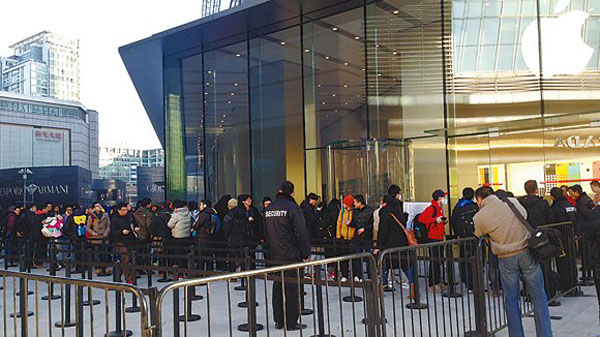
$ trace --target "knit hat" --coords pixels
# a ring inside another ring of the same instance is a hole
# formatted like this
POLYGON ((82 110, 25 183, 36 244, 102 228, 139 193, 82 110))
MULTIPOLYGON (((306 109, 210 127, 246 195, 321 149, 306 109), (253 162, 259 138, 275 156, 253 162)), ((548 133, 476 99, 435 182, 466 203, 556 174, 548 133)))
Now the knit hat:
POLYGON ((352 195, 346 195, 343 200, 343 203, 346 207, 351 208, 353 207, 354 203, 354 199, 352 195))
POLYGON ((231 210, 237 207, 238 206, 238 202, 237 200, 232 198, 232 199, 229 200, 227 206, 228 204, 228 209, 231 210))

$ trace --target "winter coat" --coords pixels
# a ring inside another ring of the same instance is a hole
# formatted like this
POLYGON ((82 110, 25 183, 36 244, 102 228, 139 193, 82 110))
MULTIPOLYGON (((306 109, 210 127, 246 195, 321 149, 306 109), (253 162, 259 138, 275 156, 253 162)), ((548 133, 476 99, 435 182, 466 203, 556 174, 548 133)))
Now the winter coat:
POLYGON ((187 207, 182 207, 175 210, 172 214, 167 224, 168 227, 171 231, 171 235, 173 239, 189 238, 191 234, 192 218, 190 213, 187 207))
POLYGON ((569 202, 566 197, 562 197, 555 200, 552 205, 551 208, 553 215, 554 222, 558 223, 565 222, 571 222, 576 223, 577 215, 577 211, 576 207, 569 202))
POLYGON ((79 238, 78 231, 79 226, 86 227, 86 232, 87 230, 88 216, 86 210, 82 209, 76 209, 71 216, 68 217, 63 229, 63 234, 72 240, 75 240, 79 238))
POLYGON ((118 243, 125 244, 135 244, 136 240, 136 236, 134 233, 134 229, 138 227, 138 226, 133 215, 129 213, 124 216, 119 215, 116 211, 112 216, 110 222, 111 223, 110 230, 110 237, 111 241, 118 243), (124 235, 123 230, 128 230, 130 233, 124 235))
POLYGON ((312 206, 309 202, 305 202, 302 208, 303 214, 311 241, 317 240, 317 234, 319 231, 321 215, 321 212, 317 211, 316 207, 312 206))
MULTIPOLYGON (((99 215, 94 212, 87 217, 87 221, 86 230, 89 234, 90 238, 95 239, 105 239, 109 237, 110 231, 110 220, 108 214, 103 212, 102 211, 99 215), (91 234, 95 231, 96 235, 91 234)), ((93 240, 92 243, 101 243, 101 240, 93 240)))
POLYGON ((248 213, 243 205, 233 208, 225 217, 223 223, 223 227, 228 243, 231 245, 237 246, 243 242, 246 242, 250 240, 249 234, 250 230, 250 225, 248 221, 248 213))
POLYGON ((137 223, 141 230, 138 233, 138 239, 141 241, 146 241, 151 239, 152 233, 151 233, 149 220, 152 215, 151 210, 145 207, 139 207, 134 213, 135 218, 137 223))
POLYGON ((473 213, 473 215, 480 210, 477 205, 473 200, 467 199, 460 199, 459 201, 453 210, 452 215, 450 219, 450 225, 454 234, 461 238, 466 237, 470 237, 474 236, 474 232, 468 233, 469 229, 462 228, 464 224, 461 224, 461 217, 468 213, 473 213))
POLYGON ((336 233, 336 239, 343 239, 347 241, 354 239, 356 228, 352 227, 353 211, 342 208, 339 213, 337 220, 336 233))
POLYGON ((373 230, 374 228, 373 221, 374 223, 373 216, 374 209, 370 206, 366 205, 361 209, 355 208, 353 211, 353 225, 356 230, 355 237, 355 241, 359 243, 365 244, 370 247, 373 242, 373 230), (358 230, 362 228, 365 231, 360 235, 358 234, 358 230))
POLYGON ((403 213, 399 202, 398 201, 391 205, 387 205, 379 211, 380 219, 377 242, 378 248, 382 250, 390 248, 408 246, 408 241, 403 229, 399 225, 392 216, 392 214, 406 227, 406 218, 403 213))
POLYGON ((579 215, 578 223, 588 222, 592 217, 592 212, 595 206, 593 201, 584 191, 576 201, 577 214, 579 215))
MULTIPOLYGON (((475 230, 475 234, 478 238, 489 234, 492 244, 492 252, 500 258, 505 258, 518 255, 528 250, 528 238, 531 236, 524 226, 506 203, 493 194, 483 200, 481 210, 474 216, 475 230)), ((509 202, 513 203, 518 211, 526 218, 528 213, 523 206, 514 198, 508 198, 509 202)))
POLYGON ((444 240, 445 232, 445 225, 443 222, 437 223, 436 219, 440 217, 444 217, 443 209, 436 200, 432 200, 431 205, 429 206, 419 215, 418 220, 422 223, 426 225, 428 238, 430 240, 440 241, 444 240))
POLYGON ((151 215, 149 219, 150 229, 154 237, 158 237, 164 239, 171 239, 171 231, 167 225, 167 224, 170 219, 171 215, 169 213, 159 212, 158 213, 151 215))
POLYGON ((211 236, 210 229, 211 231, 211 216, 216 213, 212 208, 206 207, 203 211, 199 213, 195 223, 196 238, 199 240, 208 240, 211 236))
POLYGON ((285 196, 280 194, 269 206, 265 211, 266 242, 269 248, 271 259, 288 261, 293 262, 298 262, 309 257, 311 252, 309 236, 304 218, 299 207, 291 196, 285 196))
POLYGON ((554 221, 553 217, 553 213, 547 201, 540 197, 533 195, 528 195, 517 199, 521 204, 527 211, 527 220, 533 227, 537 227, 553 223, 554 221))

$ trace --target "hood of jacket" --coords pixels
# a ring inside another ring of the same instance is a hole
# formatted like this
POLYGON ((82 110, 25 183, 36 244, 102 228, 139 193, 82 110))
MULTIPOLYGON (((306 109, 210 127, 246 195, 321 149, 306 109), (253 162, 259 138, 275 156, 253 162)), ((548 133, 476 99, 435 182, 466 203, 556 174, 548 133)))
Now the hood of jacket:
POLYGON ((460 208, 466 207, 466 206, 475 204, 475 202, 473 200, 469 199, 463 199, 461 198, 457 204, 457 207, 460 208))
POLYGON ((179 208, 174 211, 173 215, 176 215, 180 217, 185 217, 190 216, 190 212, 188 208, 186 207, 181 207, 183 208, 179 208))

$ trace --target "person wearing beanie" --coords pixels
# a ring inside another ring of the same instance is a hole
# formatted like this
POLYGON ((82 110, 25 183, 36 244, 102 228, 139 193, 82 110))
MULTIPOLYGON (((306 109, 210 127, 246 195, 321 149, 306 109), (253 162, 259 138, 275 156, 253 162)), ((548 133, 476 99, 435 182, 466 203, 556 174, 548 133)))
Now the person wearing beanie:
MULTIPOLYGON (((337 221, 337 225, 336 238, 343 240, 345 244, 349 245, 352 240, 354 239, 355 235, 356 228, 353 227, 353 213, 354 197, 351 195, 346 195, 343 200, 342 208, 339 213, 337 221)), ((342 279, 340 280, 343 282, 347 281, 348 275, 348 264, 349 263, 345 262, 341 264, 342 279)))

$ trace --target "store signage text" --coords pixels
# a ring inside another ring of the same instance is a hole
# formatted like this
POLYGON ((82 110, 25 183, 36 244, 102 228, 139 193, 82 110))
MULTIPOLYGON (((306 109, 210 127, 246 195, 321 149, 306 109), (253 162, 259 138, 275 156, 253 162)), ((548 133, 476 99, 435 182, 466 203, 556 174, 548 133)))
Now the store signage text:
POLYGON ((59 142, 62 140, 63 136, 62 132, 43 131, 37 130, 35 132, 35 136, 37 140, 42 141, 59 142))
MULTIPOLYGON (((50 195, 69 194, 69 185, 44 185, 42 186, 36 186, 33 191, 33 194, 46 195, 50 195)), ((0 187, 0 197, 17 196, 23 196, 23 187, 0 187)))
POLYGON ((586 149, 595 148, 600 145, 600 137, 588 136, 573 135, 566 138, 561 137, 557 137, 553 146, 557 148, 562 147, 572 149, 586 149))
POLYGON ((164 192, 164 188, 156 184, 151 184, 153 185, 147 185, 146 187, 146 191, 150 193, 160 193, 164 192))

